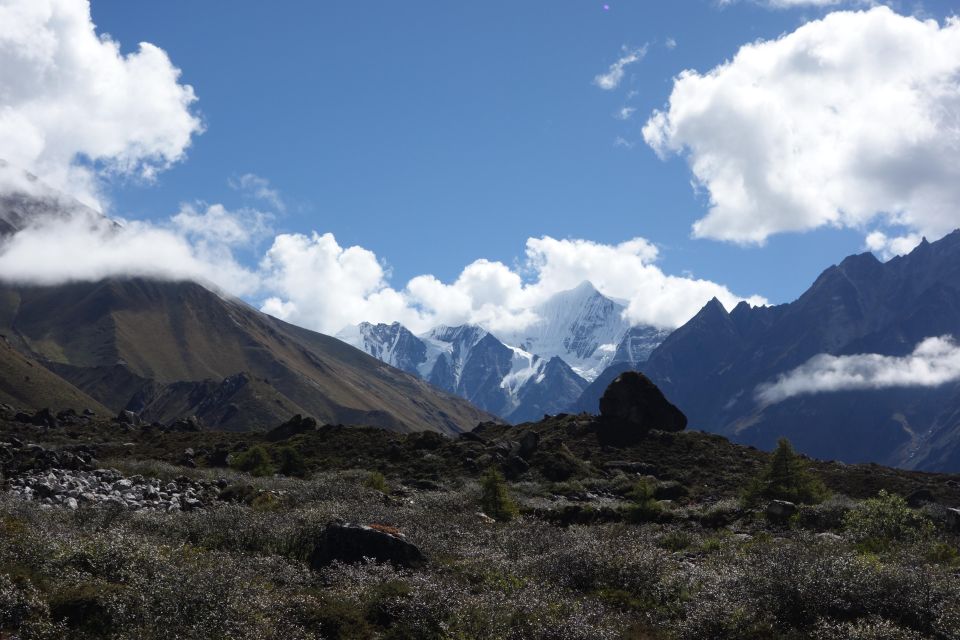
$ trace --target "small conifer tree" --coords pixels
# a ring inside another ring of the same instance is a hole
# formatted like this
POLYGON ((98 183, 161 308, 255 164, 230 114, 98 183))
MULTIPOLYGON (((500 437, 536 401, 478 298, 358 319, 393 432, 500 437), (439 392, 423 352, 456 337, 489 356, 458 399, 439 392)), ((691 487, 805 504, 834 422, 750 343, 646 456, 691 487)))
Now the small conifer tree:
POLYGON ((487 515, 499 521, 509 521, 519 513, 518 507, 510 495, 508 486, 502 474, 496 468, 490 467, 481 478, 481 507, 487 515))
POLYGON ((805 461, 796 453, 789 441, 785 438, 781 438, 768 464, 747 489, 744 497, 746 502, 754 504, 764 499, 769 500, 779 499, 797 503, 815 504, 823 501, 829 493, 822 481, 810 472, 805 461))

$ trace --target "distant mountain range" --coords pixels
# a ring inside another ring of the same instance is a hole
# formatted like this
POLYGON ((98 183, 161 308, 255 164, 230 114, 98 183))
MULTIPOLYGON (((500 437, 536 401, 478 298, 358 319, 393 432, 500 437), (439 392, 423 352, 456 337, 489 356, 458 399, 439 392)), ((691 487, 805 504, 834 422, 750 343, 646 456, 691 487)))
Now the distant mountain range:
POLYGON ((418 337, 397 322, 390 325, 363 323, 340 332, 337 337, 393 366, 417 375, 439 388, 464 398, 481 408, 514 423, 536 420, 568 409, 598 375, 614 362, 626 362, 635 367, 670 333, 650 327, 630 327, 624 317, 625 305, 602 295, 587 281, 573 289, 558 293, 533 310, 539 319, 524 331, 494 334, 478 326, 438 327, 418 337))
POLYGON ((896 466, 929 470, 960 471, 960 383, 943 371, 951 361, 932 362, 947 383, 921 387, 924 363, 916 359, 896 387, 884 382, 893 367, 910 367, 907 357, 928 337, 960 336, 960 234, 959 230, 933 243, 924 240, 911 254, 882 263, 871 252, 853 256, 826 270, 796 302, 772 307, 752 308, 743 302, 730 312, 713 299, 692 319, 669 336, 640 367, 689 416, 691 427, 724 434, 739 442, 770 448, 780 436, 786 436, 801 450, 816 457, 839 459, 848 462, 873 461, 896 466), (761 391, 783 380, 785 375, 795 384, 806 375, 819 392, 771 398, 761 391), (846 363, 855 385, 869 388, 829 390, 832 372, 817 369, 846 363), (864 380, 877 379, 873 384, 855 382, 858 376, 864 380), (840 360, 824 360, 822 354, 837 356, 840 360), (844 360, 857 354, 875 355, 844 360))
MULTIPOLYGON (((151 422, 197 414, 210 427, 239 430, 276 424, 299 412, 329 423, 368 424, 400 431, 432 430, 453 435, 497 416, 518 423, 561 412, 595 412, 603 390, 623 370, 642 369, 688 417, 691 428, 724 434, 740 442, 768 449, 783 435, 807 454, 849 462, 874 461, 912 469, 960 471, 960 349, 952 339, 960 337, 960 230, 883 264, 870 253, 852 256, 827 269, 797 301, 773 307, 751 307, 744 302, 729 311, 715 299, 675 332, 628 324, 622 303, 601 294, 588 282, 552 297, 534 310, 538 320, 520 332, 498 333, 476 326, 439 327, 418 336, 399 324, 359 324, 332 338, 287 324, 196 283, 119 279, 45 287, 0 283, 0 401, 25 409, 89 408, 99 413, 132 409, 151 422)), ((30 220, 48 216, 98 216, 95 212, 41 185, 32 185, 30 193, 0 195, 0 237, 18 232, 30 220)))

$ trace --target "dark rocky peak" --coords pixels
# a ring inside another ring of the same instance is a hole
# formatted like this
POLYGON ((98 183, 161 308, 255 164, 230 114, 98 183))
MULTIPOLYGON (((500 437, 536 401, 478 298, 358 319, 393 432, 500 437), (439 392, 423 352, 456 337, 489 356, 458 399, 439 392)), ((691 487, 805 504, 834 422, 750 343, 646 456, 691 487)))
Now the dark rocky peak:
POLYGON ((845 258, 838 267, 847 277, 853 280, 857 280, 877 278, 883 270, 883 263, 871 252, 852 255, 845 258))

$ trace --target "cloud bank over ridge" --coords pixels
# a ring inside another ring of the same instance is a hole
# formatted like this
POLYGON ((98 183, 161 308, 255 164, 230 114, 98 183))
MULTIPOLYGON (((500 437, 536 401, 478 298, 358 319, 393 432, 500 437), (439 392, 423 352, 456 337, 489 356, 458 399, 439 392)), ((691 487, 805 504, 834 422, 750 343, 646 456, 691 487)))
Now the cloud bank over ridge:
POLYGON ((820 393, 859 390, 874 390, 899 387, 934 387, 960 380, 960 346, 952 336, 930 337, 919 343, 911 354, 901 357, 888 356, 876 354, 861 354, 845 356, 822 354, 814 357, 799 367, 778 377, 776 381, 760 386, 756 391, 756 398, 764 404, 774 404, 796 396, 820 393))

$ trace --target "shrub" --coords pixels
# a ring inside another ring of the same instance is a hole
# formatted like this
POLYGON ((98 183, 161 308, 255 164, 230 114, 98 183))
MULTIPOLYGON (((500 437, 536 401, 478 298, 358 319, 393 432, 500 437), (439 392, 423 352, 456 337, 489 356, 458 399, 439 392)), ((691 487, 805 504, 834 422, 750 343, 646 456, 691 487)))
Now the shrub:
POLYGON ((821 481, 809 471, 805 462, 794 450, 787 438, 781 438, 768 464, 757 478, 752 481, 745 491, 744 498, 748 504, 756 504, 762 500, 784 500, 796 503, 815 504, 827 499, 828 491, 821 481))
POLYGON ((231 462, 231 466, 237 470, 249 473, 255 476, 269 476, 274 474, 274 468, 269 454, 264 447, 258 445, 251 448, 238 456, 231 462))
POLYGON ((369 473, 363 484, 367 487, 383 493, 388 493, 389 489, 385 476, 379 472, 376 471, 369 473))
POLYGON ((303 457, 294 447, 289 446, 285 446, 277 449, 278 469, 280 473, 286 476, 297 477, 303 477, 307 475, 307 468, 306 463, 303 457))
POLYGON ((845 529, 862 550, 876 552, 888 550, 895 541, 907 542, 919 540, 932 534, 933 524, 929 519, 909 508, 905 500, 900 496, 881 490, 875 498, 865 500, 855 509, 849 512, 845 519, 845 529))
POLYGON ((481 509, 489 516, 500 521, 508 521, 514 518, 519 512, 518 507, 510 495, 509 489, 503 476, 497 469, 490 467, 481 478, 481 509))
POLYGON ((627 508, 626 515, 627 519, 632 522, 646 522, 658 519, 662 515, 663 511, 662 507, 655 498, 655 488, 649 481, 642 479, 635 483, 633 489, 627 494, 627 498, 632 502, 631 506, 627 508))

